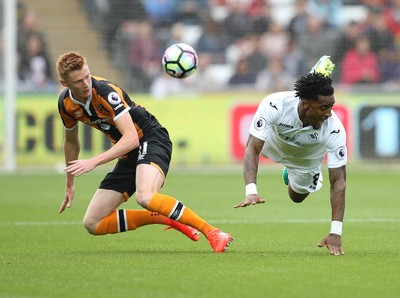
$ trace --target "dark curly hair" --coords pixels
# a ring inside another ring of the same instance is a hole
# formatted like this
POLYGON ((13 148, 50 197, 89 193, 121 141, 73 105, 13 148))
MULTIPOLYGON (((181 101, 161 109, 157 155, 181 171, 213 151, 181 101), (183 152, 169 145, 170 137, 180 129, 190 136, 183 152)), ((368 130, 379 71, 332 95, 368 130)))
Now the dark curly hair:
POLYGON ((334 94, 334 89, 332 85, 332 79, 329 77, 321 74, 313 72, 301 77, 295 82, 294 87, 296 97, 300 99, 318 100, 318 95, 326 96, 330 96, 334 94))

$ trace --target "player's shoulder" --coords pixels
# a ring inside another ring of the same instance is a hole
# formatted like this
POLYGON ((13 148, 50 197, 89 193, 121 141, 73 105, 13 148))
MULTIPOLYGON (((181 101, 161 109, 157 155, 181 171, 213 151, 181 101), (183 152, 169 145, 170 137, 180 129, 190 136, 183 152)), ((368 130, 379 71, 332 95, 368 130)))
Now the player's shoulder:
POLYGON ((332 110, 332 114, 331 117, 328 118, 328 123, 332 126, 343 126, 342 122, 335 112, 336 111, 332 110))
POLYGON ((64 105, 64 100, 70 97, 69 88, 65 88, 62 92, 60 92, 58 99, 58 104, 59 106, 64 105))
POLYGON ((269 106, 273 108, 278 112, 290 107, 298 102, 294 91, 281 91, 283 92, 278 92, 270 94, 263 99, 263 104, 269 106))
POLYGON ((67 98, 69 95, 69 88, 66 88, 60 92, 59 96, 59 100, 61 100, 67 98))
POLYGON ((110 90, 113 88, 110 86, 110 82, 106 79, 101 77, 95 76, 92 75, 92 88, 93 88, 99 91, 102 90, 110 90))
POLYGON ((293 91, 281 91, 283 92, 278 92, 270 94, 266 97, 265 96, 264 100, 276 103, 282 103, 282 104, 287 102, 292 101, 296 99, 295 92, 293 91))
POLYGON ((328 118, 326 122, 326 127, 325 132, 329 137, 342 136, 340 135, 346 136, 346 132, 344 128, 344 126, 339 118, 336 113, 332 110, 332 116, 328 118))

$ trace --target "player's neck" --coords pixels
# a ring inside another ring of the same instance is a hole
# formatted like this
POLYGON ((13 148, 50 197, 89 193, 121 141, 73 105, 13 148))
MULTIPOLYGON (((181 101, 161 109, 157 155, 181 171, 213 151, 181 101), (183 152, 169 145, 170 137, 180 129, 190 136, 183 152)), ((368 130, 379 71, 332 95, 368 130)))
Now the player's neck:
POLYGON ((89 98, 87 98, 76 96, 73 94, 72 93, 73 98, 78 101, 82 103, 82 104, 86 104, 86 103, 88 99, 89 98))
POLYGON ((298 116, 301 122, 303 123, 303 127, 305 127, 309 125, 309 124, 305 116, 305 112, 303 108, 302 109, 301 101, 299 101, 299 103, 297 107, 298 116))

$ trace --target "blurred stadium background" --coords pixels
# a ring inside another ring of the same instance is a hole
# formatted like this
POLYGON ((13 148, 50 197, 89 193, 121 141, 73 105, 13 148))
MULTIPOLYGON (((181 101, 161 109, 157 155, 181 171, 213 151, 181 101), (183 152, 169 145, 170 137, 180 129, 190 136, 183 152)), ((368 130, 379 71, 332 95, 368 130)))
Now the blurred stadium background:
MULTIPOLYGON (((181 165, 240 165, 249 123, 259 101, 271 92, 291 89, 297 77, 307 72, 322 55, 330 55, 336 66, 333 76, 336 91, 337 111, 347 128, 351 163, 400 166, 400 0, 139 0, 2 0, 0 5, 2 30, 0 63, 2 67, 0 74, 0 170, 10 171, 31 166, 55 166, 63 164, 62 144, 63 130, 58 114, 56 101, 60 88, 54 65, 59 55, 70 50, 78 51, 86 57, 93 74, 104 77, 118 84, 131 94, 133 99, 152 111, 169 130, 175 145, 173 163, 181 165), (194 46, 199 56, 199 68, 193 76, 184 80, 171 79, 161 70, 161 56, 166 47, 177 42, 184 42, 194 46), (7 35, 7 3, 15 2, 16 46, 16 69, 10 69, 5 48, 14 39, 7 35), (8 95, 10 77, 16 74, 15 115, 9 115, 12 104, 8 95), (15 134, 15 146, 8 145, 15 134)), ((103 137, 87 129, 82 129, 82 156, 90 156, 110 146, 103 137)))

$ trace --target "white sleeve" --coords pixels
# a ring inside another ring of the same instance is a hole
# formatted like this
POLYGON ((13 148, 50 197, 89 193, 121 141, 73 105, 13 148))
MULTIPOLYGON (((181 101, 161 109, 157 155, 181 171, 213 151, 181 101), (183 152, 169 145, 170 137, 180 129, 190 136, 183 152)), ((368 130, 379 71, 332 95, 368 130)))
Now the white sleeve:
POLYGON ((279 115, 280 106, 278 109, 278 103, 273 100, 270 96, 266 96, 260 104, 252 120, 249 131, 251 135, 256 137, 261 140, 265 141, 268 135, 268 132, 274 124, 279 115))
POLYGON ((346 132, 341 122, 337 120, 334 127, 331 131, 329 136, 329 140, 327 144, 327 164, 328 168, 337 168, 343 166, 347 164, 347 157, 346 136, 346 132))

